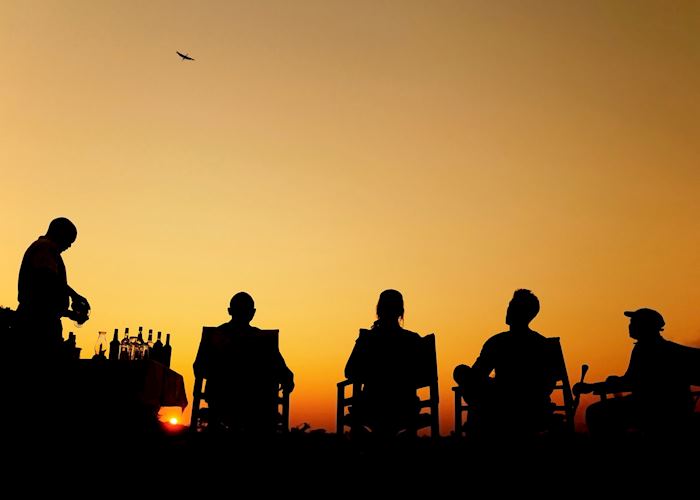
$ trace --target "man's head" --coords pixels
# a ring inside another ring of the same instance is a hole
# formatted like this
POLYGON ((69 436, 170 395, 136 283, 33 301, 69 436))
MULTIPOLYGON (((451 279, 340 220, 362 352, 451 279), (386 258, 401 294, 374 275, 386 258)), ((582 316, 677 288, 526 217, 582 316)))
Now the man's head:
POLYGON ((536 316, 540 309, 539 299, 529 290, 525 289, 520 289, 515 291, 513 297, 510 302, 507 310, 506 319, 506 324, 512 327, 526 327, 536 316))
POLYGON ((256 311, 253 298, 247 292, 240 292, 231 297, 230 304, 228 311, 231 316, 233 321, 240 324, 249 324, 253 318, 256 311))
POLYGON ((388 289, 381 292, 376 309, 377 318, 380 320, 391 321, 397 321, 404 318, 404 307, 403 296, 399 291, 392 289, 388 289))
POLYGON ((77 237, 77 229, 73 223, 69 219, 62 217, 52 220, 47 231, 46 236, 55 243, 57 244, 60 252, 62 252, 71 246, 77 237))
POLYGON ((630 337, 636 340, 659 337, 665 325, 665 321, 660 313, 650 308, 643 308, 633 311, 625 311, 624 315, 630 318, 629 331, 630 337))

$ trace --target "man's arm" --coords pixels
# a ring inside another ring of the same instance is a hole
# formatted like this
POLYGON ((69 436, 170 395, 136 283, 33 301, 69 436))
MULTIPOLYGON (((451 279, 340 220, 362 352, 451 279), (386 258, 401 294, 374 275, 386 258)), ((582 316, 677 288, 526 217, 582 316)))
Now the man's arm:
POLYGON ((476 376, 487 379, 495 368, 493 358, 493 343, 490 338, 483 346, 479 356, 477 358, 472 367, 476 376))
POLYGON ((288 393, 292 392, 295 386, 294 381, 294 374, 287 366, 280 352, 279 357, 279 361, 280 365, 279 374, 280 382, 284 391, 288 393))
POLYGON ((638 368, 638 363, 635 359, 635 350, 633 349, 628 368, 626 372, 623 376, 609 375, 604 382, 590 383, 579 382, 575 384, 572 389, 573 394, 585 394, 593 392, 598 393, 608 393, 625 392, 631 390, 632 382, 636 376, 638 368))

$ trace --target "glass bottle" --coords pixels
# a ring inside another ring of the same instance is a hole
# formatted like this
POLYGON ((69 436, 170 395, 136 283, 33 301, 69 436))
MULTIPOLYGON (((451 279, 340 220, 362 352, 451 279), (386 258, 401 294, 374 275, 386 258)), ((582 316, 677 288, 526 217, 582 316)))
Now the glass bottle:
POLYGON ((109 344, 109 360, 118 360, 120 355, 121 346, 118 337, 118 329, 115 327, 114 332, 113 340, 109 344))
POLYGON ((172 348, 170 344, 170 333, 166 333, 166 342, 164 346, 163 345, 162 358, 163 356, 162 364, 169 368, 170 364, 172 348))
POLYGON ((159 330, 157 333, 157 339, 153 346, 151 354, 151 359, 152 359, 161 363, 163 362, 163 358, 162 354, 163 348, 163 344, 161 338, 162 333, 159 330))
POLYGON ((98 338, 95 345, 95 358, 106 359, 106 355, 108 348, 108 341, 106 335, 107 331, 98 331, 98 338))
POLYGON ((134 360, 142 360, 144 355, 144 343, 142 333, 139 333, 135 340, 132 339, 134 351, 134 360))
POLYGON ((76 338, 74 332, 70 331, 68 337, 64 342, 65 347, 67 354, 70 359, 79 359, 79 355, 80 349, 76 347, 76 338))
POLYGON ((120 344, 120 349, 119 360, 131 360, 131 353, 129 335, 129 327, 126 326, 124 336, 120 344))
POLYGON ((144 348, 145 350, 144 355, 144 359, 150 359, 152 355, 152 351, 154 343, 153 340, 153 330, 149 328, 147 340, 145 343, 144 348))

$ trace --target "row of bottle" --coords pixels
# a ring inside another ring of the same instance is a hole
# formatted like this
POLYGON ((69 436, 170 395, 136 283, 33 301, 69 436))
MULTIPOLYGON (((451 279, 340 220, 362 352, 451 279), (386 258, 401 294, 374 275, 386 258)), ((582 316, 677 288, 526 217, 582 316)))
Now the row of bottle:
POLYGON ((109 345, 109 360, 140 360, 151 359, 169 367, 172 350, 170 343, 170 333, 166 333, 166 341, 164 345, 161 339, 162 333, 157 331, 157 340, 153 342, 153 329, 149 330, 147 341, 143 337, 143 327, 139 326, 139 331, 137 336, 129 337, 129 327, 125 328, 123 340, 119 341, 118 336, 118 329, 114 328, 114 336, 109 345))

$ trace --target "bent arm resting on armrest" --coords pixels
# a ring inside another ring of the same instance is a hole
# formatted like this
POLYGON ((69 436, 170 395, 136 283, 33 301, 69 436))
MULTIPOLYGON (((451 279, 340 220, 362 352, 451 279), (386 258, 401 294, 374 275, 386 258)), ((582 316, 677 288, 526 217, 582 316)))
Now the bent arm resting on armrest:
POLYGON ((606 381, 594 383, 590 383, 580 382, 575 384, 572 388, 573 395, 593 393, 597 395, 619 392, 623 392, 630 391, 631 389, 623 377, 615 376, 609 376, 606 381))

